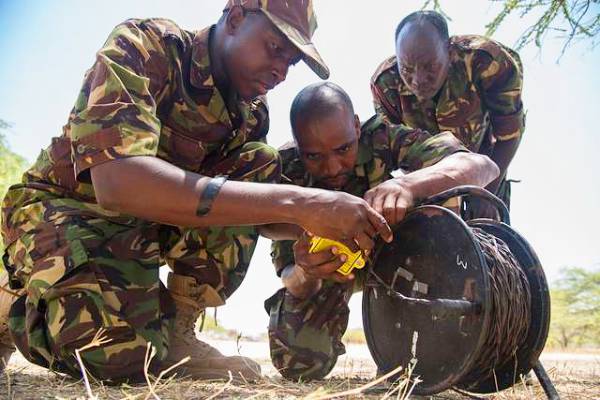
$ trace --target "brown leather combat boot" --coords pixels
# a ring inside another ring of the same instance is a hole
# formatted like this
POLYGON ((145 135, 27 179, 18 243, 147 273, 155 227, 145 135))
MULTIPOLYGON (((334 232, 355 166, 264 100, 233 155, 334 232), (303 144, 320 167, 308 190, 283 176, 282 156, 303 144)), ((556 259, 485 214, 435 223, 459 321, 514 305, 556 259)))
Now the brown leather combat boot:
POLYGON ((196 379, 229 379, 229 371, 235 381, 255 381, 261 377, 260 365, 251 359, 240 356, 225 356, 219 351, 196 337, 196 322, 206 307, 216 307, 224 304, 223 300, 213 288, 207 284, 199 285, 194 278, 176 274, 169 273, 167 286, 176 306, 176 313, 173 330, 170 335, 168 355, 163 364, 167 367, 176 363, 190 355, 190 360, 177 369, 177 372, 196 379))
POLYGON ((0 270, 0 373, 2 373, 8 363, 11 356, 16 350, 9 332, 8 325, 8 317, 10 309, 13 303, 21 293, 23 291, 16 292, 10 289, 8 285, 8 273, 4 270, 0 270))

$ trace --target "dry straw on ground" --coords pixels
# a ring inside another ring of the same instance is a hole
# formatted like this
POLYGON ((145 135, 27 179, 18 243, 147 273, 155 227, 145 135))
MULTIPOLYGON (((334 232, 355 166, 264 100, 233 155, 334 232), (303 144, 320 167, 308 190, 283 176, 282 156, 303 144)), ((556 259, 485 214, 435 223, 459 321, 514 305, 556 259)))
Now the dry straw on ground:
MULTIPOLYGON (((78 381, 31 365, 18 367, 9 365, 0 381, 0 399, 52 399, 87 400, 91 398, 112 400, 179 399, 292 399, 321 400, 337 398, 380 399, 406 399, 410 391, 410 385, 406 375, 391 386, 369 379, 347 375, 342 372, 327 380, 307 383, 297 382, 288 382, 276 376, 264 378, 261 382, 250 384, 233 383, 233 381, 197 382, 187 379, 170 378, 163 380, 151 380, 145 385, 135 385, 107 386, 90 378, 89 393, 83 379, 78 381)), ((596 363, 556 363, 548 366, 548 370, 563 400, 600 400, 600 365, 596 363)), ((536 380, 531 387, 521 383, 506 391, 490 396, 470 396, 451 391, 435 396, 434 399, 457 399, 486 398, 498 400, 545 399, 543 392, 536 380)))
MULTIPOLYGON (((201 382, 181 378, 169 373, 175 366, 162 372, 155 378, 148 373, 149 364, 155 355, 155 350, 148 346, 145 371, 146 385, 133 385, 107 386, 89 376, 80 357, 76 353, 82 372, 82 380, 76 380, 27 363, 21 358, 20 362, 11 362, 0 379, 0 399, 104 400, 197 399, 209 400, 220 399, 289 399, 322 400, 349 398, 382 400, 416 398, 411 394, 418 377, 413 376, 412 366, 403 371, 401 367, 375 380, 375 368, 365 370, 360 361, 348 360, 344 363, 340 362, 330 379, 314 382, 291 382, 284 380, 272 370, 269 360, 260 360, 264 370, 271 369, 271 373, 259 382, 241 384, 231 376, 228 381, 201 382), (386 379, 401 373, 400 377, 392 384, 387 383, 386 379)), ((600 400, 600 361, 566 361, 546 363, 546 367, 563 400, 600 400)), ((474 399, 483 398, 499 400, 546 399, 541 387, 534 378, 532 386, 521 382, 512 388, 496 394, 485 396, 477 396, 453 390, 437 395, 432 399, 474 399)), ((91 343, 77 352, 100 345, 106 341, 101 330, 91 343)), ((183 359, 178 365, 185 363, 188 359, 183 359)))

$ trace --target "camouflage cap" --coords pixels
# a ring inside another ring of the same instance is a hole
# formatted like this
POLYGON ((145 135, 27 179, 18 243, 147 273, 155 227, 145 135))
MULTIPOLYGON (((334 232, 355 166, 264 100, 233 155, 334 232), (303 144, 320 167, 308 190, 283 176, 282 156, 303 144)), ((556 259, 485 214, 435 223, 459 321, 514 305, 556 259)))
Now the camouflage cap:
POLYGON ((303 53, 303 59, 308 66, 322 79, 327 79, 330 73, 328 68, 318 52, 311 39, 317 27, 316 17, 313 10, 312 0, 228 0, 227 4, 224 10, 227 10, 234 6, 238 5, 248 10, 261 10, 277 28, 282 33, 303 53))

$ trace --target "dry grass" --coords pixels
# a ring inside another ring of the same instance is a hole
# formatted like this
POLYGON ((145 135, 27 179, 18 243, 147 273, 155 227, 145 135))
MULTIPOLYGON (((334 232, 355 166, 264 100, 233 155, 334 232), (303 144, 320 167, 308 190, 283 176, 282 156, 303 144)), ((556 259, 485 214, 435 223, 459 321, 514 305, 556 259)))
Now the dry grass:
MULTIPOLYGON (((107 386, 91 380, 89 393, 83 380, 77 381, 34 366, 15 367, 11 365, 6 370, 0 386, 0 399, 88 399, 92 398, 105 399, 196 399, 293 399, 322 400, 336 398, 387 399, 404 399, 411 389, 408 379, 401 379, 391 387, 370 379, 339 374, 325 381, 306 383, 296 383, 288 382, 276 376, 267 377, 260 382, 252 384, 234 384, 230 381, 201 382, 185 379, 173 379, 162 382, 155 381, 150 390, 148 385, 136 385, 107 386)), ((548 372, 564 400, 600 399, 600 370, 597 365, 556 365, 549 366, 548 372)), ((517 399, 545 399, 544 393, 536 380, 531 387, 523 383, 503 392, 486 397, 500 400, 517 399)), ((449 391, 435 397, 435 399, 466 399, 473 398, 453 391, 449 391)))
MULTIPOLYGON (((77 381, 32 365, 14 357, 0 380, 0 399, 117 399, 121 400, 137 399, 141 400, 152 399, 290 399, 323 400, 337 398, 380 399, 402 399, 410 397, 411 384, 408 378, 410 370, 393 385, 384 384, 382 379, 374 380, 375 371, 364 368, 359 361, 347 360, 337 367, 332 378, 323 381, 306 383, 298 382, 289 382, 282 379, 271 369, 268 360, 262 360, 261 364, 266 368, 268 376, 255 384, 239 384, 232 381, 197 382, 192 380, 175 378, 161 379, 149 377, 146 385, 133 385, 107 386, 90 378, 89 387, 84 380, 77 381)), ((600 400, 600 363, 587 361, 545 362, 546 369, 556 386, 563 400, 600 400)), ((544 399, 545 395, 537 380, 533 378, 533 385, 519 384, 508 390, 494 395, 473 397, 453 391, 448 391, 432 398, 436 399, 461 399, 482 398, 504 400, 544 399)))

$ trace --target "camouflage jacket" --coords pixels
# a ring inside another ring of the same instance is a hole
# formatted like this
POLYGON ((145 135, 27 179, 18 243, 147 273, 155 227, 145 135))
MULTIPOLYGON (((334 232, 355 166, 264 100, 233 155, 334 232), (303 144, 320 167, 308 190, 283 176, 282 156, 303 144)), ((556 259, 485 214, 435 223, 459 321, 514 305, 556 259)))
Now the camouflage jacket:
POLYGON ((435 99, 421 102, 412 93, 403 82, 399 75, 396 57, 390 57, 380 65, 370 81, 376 112, 396 124, 401 123, 435 133, 442 131, 451 131, 472 151, 486 153, 495 140, 501 141, 519 138, 524 128, 524 116, 521 96, 523 75, 521 62, 517 53, 499 43, 481 36, 469 35, 451 37, 449 50, 450 62, 447 79, 435 99))
POLYGON ((211 175, 210 166, 247 141, 264 140, 269 124, 266 102, 260 98, 250 103, 222 97, 212 78, 209 50, 212 27, 194 33, 183 30, 171 21, 164 19, 130 20, 117 26, 97 54, 95 63, 85 76, 83 85, 62 135, 52 139, 51 145, 42 151, 36 162, 24 175, 22 184, 13 186, 4 199, 3 208, 3 234, 7 246, 33 223, 27 219, 35 218, 33 209, 28 217, 11 218, 14 210, 48 199, 65 198, 70 206, 85 214, 128 222, 132 219, 98 207, 90 176, 89 168, 107 161, 133 156, 154 156, 189 171, 211 175))
MULTIPOLYGON (((394 125, 386 123, 381 116, 376 115, 362 125, 357 159, 354 174, 342 191, 361 197, 370 189, 391 178, 392 172, 400 169, 407 173, 427 167, 436 163, 445 157, 454 153, 468 150, 449 132, 445 132, 434 135, 419 129, 414 129, 401 125, 394 125)), ((288 143, 280 148, 279 152, 282 158, 283 170, 283 182, 305 187, 316 187, 312 176, 306 172, 294 143, 288 143)), ((274 241, 272 245, 272 259, 279 276, 285 267, 294 263, 293 248, 293 241, 274 241)))

